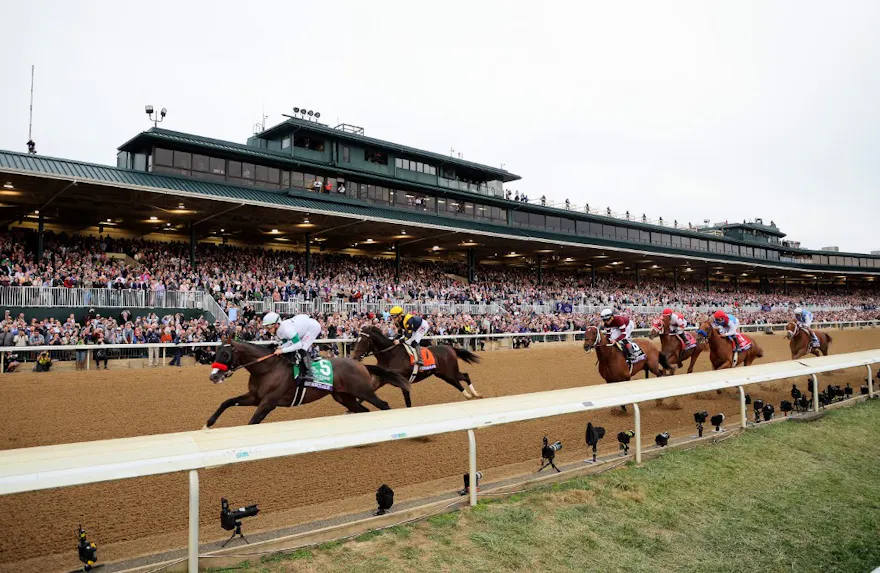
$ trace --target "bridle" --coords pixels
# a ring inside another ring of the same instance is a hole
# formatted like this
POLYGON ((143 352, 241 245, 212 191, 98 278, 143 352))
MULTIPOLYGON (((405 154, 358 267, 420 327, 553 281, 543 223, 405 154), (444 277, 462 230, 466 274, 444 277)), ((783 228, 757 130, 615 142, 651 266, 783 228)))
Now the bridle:
POLYGON ((598 347, 601 340, 601 332, 599 328, 595 326, 590 327, 596 329, 596 338, 594 342, 586 347, 588 353, 594 349, 594 348, 598 347))
MULTIPOLYGON (((224 373, 224 377, 229 378, 237 371, 243 368, 247 368, 251 366, 262 362, 276 355, 273 352, 250 362, 236 366, 232 368, 225 364, 217 362, 212 363, 212 368, 216 368, 224 373)), ((231 344, 225 344, 221 347, 229 347, 234 354, 235 351, 231 344)))
POLYGON ((794 330, 788 330, 788 328, 786 328, 787 332, 787 337, 789 338, 793 338, 797 335, 800 330, 800 326, 797 322, 793 322, 794 326, 794 330))

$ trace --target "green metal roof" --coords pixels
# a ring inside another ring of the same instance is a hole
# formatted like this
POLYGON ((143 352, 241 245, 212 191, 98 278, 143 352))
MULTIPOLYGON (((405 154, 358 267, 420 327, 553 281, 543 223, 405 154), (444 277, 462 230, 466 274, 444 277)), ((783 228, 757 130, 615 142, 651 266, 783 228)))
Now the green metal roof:
MULTIPOLYGON (((560 244, 576 244, 598 248, 622 249, 639 252, 665 254, 698 259, 724 261, 761 267, 768 267, 877 274, 877 270, 848 267, 836 267, 742 258, 737 256, 590 237, 511 227, 504 225, 467 220, 364 204, 358 200, 322 195, 317 196, 306 191, 275 192, 194 179, 189 177, 150 173, 64 159, 0 150, 0 173, 6 172, 73 180, 98 185, 119 186, 134 189, 162 192, 176 192, 221 200, 254 204, 356 218, 377 219, 488 234, 522 240, 537 239, 560 244)), ((859 253, 834 253, 835 256, 867 256, 859 253)), ((806 254, 815 252, 800 249, 806 254)), ((705 237, 712 240, 717 237, 705 237)))
POLYGON ((441 164, 451 164, 492 174, 498 177, 501 181, 508 182, 521 179, 521 177, 506 170, 432 152, 418 149, 403 145, 332 128, 324 124, 291 118, 267 129, 255 136, 264 139, 271 137, 277 133, 290 131, 290 129, 306 129, 332 137, 374 147, 396 151, 412 156, 430 159, 441 164))

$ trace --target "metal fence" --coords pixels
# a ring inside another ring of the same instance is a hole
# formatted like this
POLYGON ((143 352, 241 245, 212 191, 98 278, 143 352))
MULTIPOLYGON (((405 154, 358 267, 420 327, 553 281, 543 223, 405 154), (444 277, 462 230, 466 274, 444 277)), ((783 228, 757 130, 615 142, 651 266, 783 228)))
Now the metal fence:
MULTIPOLYGON (((115 344, 93 345, 0 347, 0 373, 5 373, 12 363, 35 363, 40 353, 48 352, 53 361, 76 361, 81 369, 90 370, 102 365, 106 368, 111 360, 145 359, 148 366, 179 365, 183 357, 193 356, 198 363, 207 364, 212 361, 213 349, 219 346, 221 342, 200 342, 173 344, 115 344)), ((486 342, 508 340, 507 346, 515 348, 528 346, 532 344, 577 343, 583 340, 584 330, 569 331, 480 334, 459 334, 427 336, 423 339, 462 346, 476 350, 493 350, 492 345, 486 346, 486 342)), ((351 353, 357 338, 337 338, 333 339, 319 339, 314 344, 336 355, 347 356, 351 353)), ((872 328, 880 326, 880 321, 837 321, 814 323, 814 329, 872 328)), ((786 324, 740 325, 740 332, 783 331, 786 324)), ((633 331, 633 336, 647 336, 651 329, 637 329, 633 331)), ((274 341, 254 341, 255 344, 270 345, 274 341)), ((688 327, 692 332, 696 327, 688 327)))

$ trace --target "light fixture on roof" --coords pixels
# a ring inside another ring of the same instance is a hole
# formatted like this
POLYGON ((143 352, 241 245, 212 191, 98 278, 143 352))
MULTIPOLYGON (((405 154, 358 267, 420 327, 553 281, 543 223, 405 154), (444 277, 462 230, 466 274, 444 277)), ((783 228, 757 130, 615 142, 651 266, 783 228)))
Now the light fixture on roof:
POLYGON ((109 218, 105 221, 108 223, 112 222, 111 221, 111 219, 109 218))
POLYGON ((222 228, 220 230, 221 234, 223 232, 225 232, 225 230, 226 229, 222 228))
POLYGON ((185 205, 183 203, 179 203, 178 206, 179 209, 185 209, 185 205))
POLYGON ((278 229, 272 229, 271 232, 272 234, 276 234, 279 233, 278 229))
POLYGON ((160 122, 164 121, 165 117, 167 114, 167 109, 163 107, 158 114, 154 114, 154 109, 152 105, 145 105, 145 111, 149 118, 154 124, 154 127, 157 127, 160 122))
POLYGON ((37 215, 41 212, 39 210, 35 210, 34 213, 34 214, 38 214, 37 215))
POLYGON ((310 223, 309 217, 307 216, 305 217, 303 222, 307 224, 310 223))
POLYGON ((4 189, 14 189, 14 185, 9 181, 8 181, 3 185, 4 189))
POLYGON ((432 247, 432 250, 436 251, 439 250, 440 247, 436 245, 432 247))
POLYGON ((366 242, 368 243, 372 243, 375 241, 371 238, 368 238, 366 242))
POLYGON ((151 221, 156 221, 159 219, 155 216, 150 216, 149 219, 151 221))

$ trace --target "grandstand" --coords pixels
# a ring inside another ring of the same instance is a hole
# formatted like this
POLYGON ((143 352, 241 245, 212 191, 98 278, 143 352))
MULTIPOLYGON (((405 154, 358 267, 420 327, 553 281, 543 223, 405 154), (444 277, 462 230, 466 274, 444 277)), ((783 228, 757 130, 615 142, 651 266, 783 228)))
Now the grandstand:
POLYGON ((0 303, 12 313, 3 323, 5 347, 95 342, 99 333, 110 343, 144 343, 154 334, 185 342, 216 341, 218 326, 231 323, 242 339, 264 338, 255 317, 262 311, 312 312, 323 322, 325 336, 349 337, 397 303, 432 316, 435 334, 560 332, 580 328, 600 306, 615 306, 634 315, 643 328, 660 306, 677 306, 692 320, 715 307, 731 308, 745 324, 784 321, 795 304, 815 309, 819 321, 876 319, 875 297, 880 258, 867 255, 805 250, 785 237, 774 222, 753 221, 696 226, 563 204, 559 206, 513 194, 503 186, 520 178, 507 171, 367 137, 362 130, 339 129, 291 117, 240 144, 154 128, 137 135, 119 147, 117 167, 0 151, 0 167, 6 231, 0 238, 0 303), (85 313, 96 306, 101 320, 85 313), (118 314, 124 307, 132 312, 125 320, 118 314))

